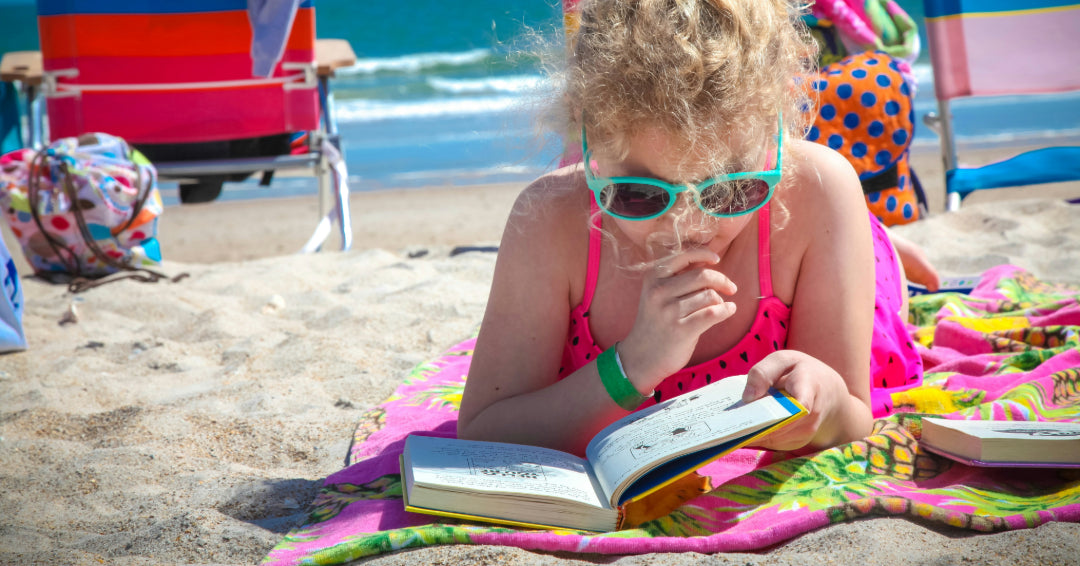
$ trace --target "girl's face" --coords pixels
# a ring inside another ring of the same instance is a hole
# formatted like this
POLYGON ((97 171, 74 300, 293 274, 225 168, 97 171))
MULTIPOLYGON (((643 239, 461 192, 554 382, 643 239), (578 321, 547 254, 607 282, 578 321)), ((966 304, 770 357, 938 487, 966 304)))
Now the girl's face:
MULTIPOLYGON (((722 256, 736 236, 750 224, 755 215, 751 214, 729 218, 719 218, 707 214, 697 206, 691 191, 681 192, 672 209, 659 217, 648 220, 627 220, 612 216, 608 216, 634 246, 642 251, 647 259, 653 259, 688 249, 706 247, 722 256)), ((667 133, 657 128, 648 128, 630 138, 628 155, 621 161, 598 158, 593 159, 604 176, 630 176, 655 178, 674 184, 699 182, 716 174, 715 152, 702 147, 689 150, 675 143, 667 133)), ((741 167, 732 170, 764 170, 767 151, 762 147, 741 167)))

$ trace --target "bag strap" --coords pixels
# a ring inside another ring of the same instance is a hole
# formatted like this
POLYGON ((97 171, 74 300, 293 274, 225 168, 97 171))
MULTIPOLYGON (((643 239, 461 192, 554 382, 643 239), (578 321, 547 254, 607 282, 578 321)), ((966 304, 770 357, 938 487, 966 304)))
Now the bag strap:
MULTIPOLYGON (((45 230, 36 206, 40 182, 32 173, 33 187, 27 191, 34 196, 29 199, 32 215, 40 231, 44 234, 52 249, 75 277, 68 285, 69 292, 76 293, 123 279, 133 279, 140 282, 153 283, 162 279, 177 282, 190 275, 185 272, 171 278, 163 273, 144 267, 135 267, 130 264, 130 260, 121 262, 111 257, 100 248, 91 234, 81 208, 78 203, 78 196, 66 161, 61 160, 59 166, 61 186, 71 203, 71 211, 75 217, 80 233, 86 245, 98 260, 120 272, 103 278, 92 279, 85 276, 77 255, 69 248, 45 230), (63 259, 60 253, 60 249, 66 250, 73 260, 75 268, 71 270, 71 264, 63 259)), ((140 193, 130 219, 118 232, 123 232, 131 226, 141 211, 151 192, 143 187, 141 169, 135 164, 137 188, 140 193)), ((43 165, 48 151, 43 149, 32 161, 43 165)), ((133 152, 129 149, 128 158, 134 165, 133 152)))
POLYGON ((34 222, 57 258, 64 264, 65 269, 69 272, 77 275, 82 273, 81 265, 78 257, 71 248, 67 247, 63 241, 50 234, 45 228, 39 216, 40 178, 46 165, 47 150, 40 150, 31 161, 27 184, 28 203, 34 222), (66 258, 63 252, 68 253, 66 258))

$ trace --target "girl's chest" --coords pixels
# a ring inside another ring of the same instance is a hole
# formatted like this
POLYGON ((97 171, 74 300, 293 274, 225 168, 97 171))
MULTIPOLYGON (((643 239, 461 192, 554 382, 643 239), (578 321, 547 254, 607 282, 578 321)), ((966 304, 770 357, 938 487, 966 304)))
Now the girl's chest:
MULTIPOLYGON (((754 323, 762 296, 758 279, 757 258, 752 254, 740 254, 738 258, 729 258, 715 268, 728 277, 737 285, 738 291, 732 296, 721 295, 722 300, 736 304, 735 313, 702 334, 688 365, 695 365, 718 356, 731 349, 748 334, 754 323)), ((594 341, 603 349, 626 337, 633 327, 639 315, 644 276, 641 271, 610 265, 602 265, 598 277, 596 289, 587 319, 594 341)), ((680 309, 679 301, 688 297, 667 297, 671 308, 680 309)))

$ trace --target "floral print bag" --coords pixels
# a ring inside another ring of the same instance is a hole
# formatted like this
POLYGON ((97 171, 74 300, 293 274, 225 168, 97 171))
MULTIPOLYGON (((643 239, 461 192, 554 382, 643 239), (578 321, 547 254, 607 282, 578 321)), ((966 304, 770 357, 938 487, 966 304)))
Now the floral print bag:
POLYGON ((166 277, 150 268, 160 266, 161 255, 157 237, 157 221, 163 210, 154 166, 123 139, 106 134, 96 133, 58 140, 42 150, 20 149, 0 156, 0 201, 12 231, 36 274, 52 280, 67 279, 73 293, 101 284, 93 279, 120 272, 125 276, 151 282, 166 277))

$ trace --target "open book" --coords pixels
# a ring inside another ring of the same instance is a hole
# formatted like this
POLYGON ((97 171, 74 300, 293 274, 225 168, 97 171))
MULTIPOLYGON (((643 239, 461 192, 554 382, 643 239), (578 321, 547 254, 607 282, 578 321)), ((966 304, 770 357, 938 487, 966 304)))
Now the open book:
POLYGON ((407 438, 401 462, 406 510, 417 512, 530 527, 559 527, 593 531, 610 531, 620 528, 625 504, 658 490, 702 466, 807 413, 792 397, 772 389, 769 395, 748 404, 740 401, 747 376, 734 376, 628 415, 605 428, 588 443, 585 459, 564 452, 532 446, 411 435, 407 438))
POLYGON ((1080 422, 993 421, 955 420, 925 418, 921 421, 923 430, 920 444, 930 451, 970 465, 981 466, 1026 467, 1080 467, 1080 422))

